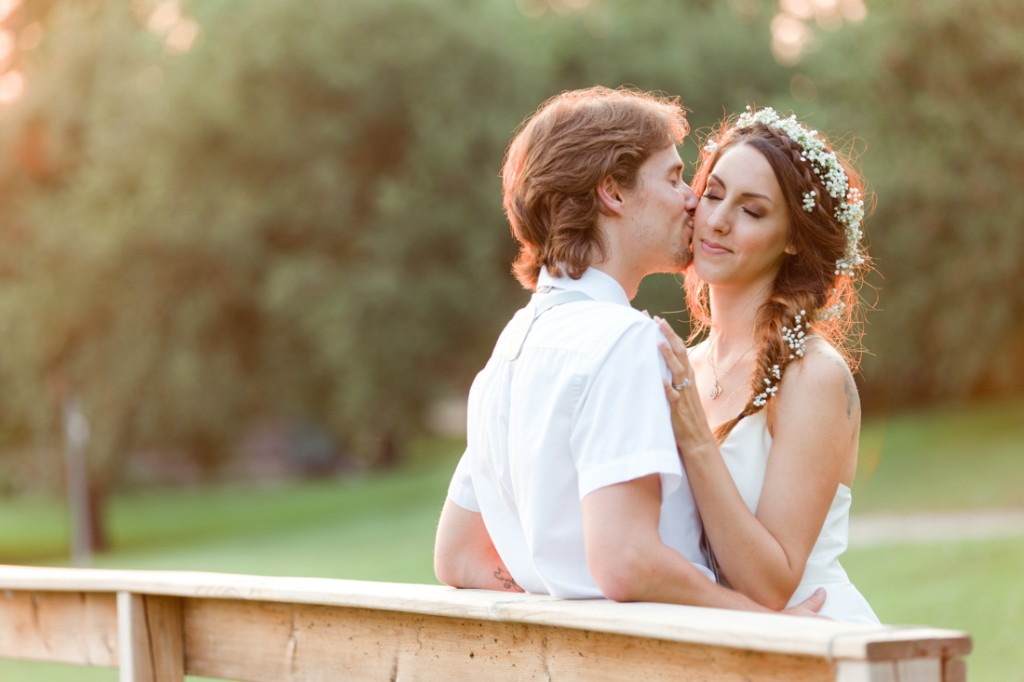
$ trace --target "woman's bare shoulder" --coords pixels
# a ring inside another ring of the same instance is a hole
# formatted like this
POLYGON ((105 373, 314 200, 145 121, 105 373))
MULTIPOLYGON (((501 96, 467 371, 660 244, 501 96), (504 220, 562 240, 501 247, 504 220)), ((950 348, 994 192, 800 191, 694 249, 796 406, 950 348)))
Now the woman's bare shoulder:
POLYGON ((809 401, 822 401, 842 406, 845 410, 848 417, 859 416, 860 407, 859 396, 852 372, 840 352, 824 339, 814 336, 807 339, 804 356, 786 368, 779 391, 780 404, 809 401))

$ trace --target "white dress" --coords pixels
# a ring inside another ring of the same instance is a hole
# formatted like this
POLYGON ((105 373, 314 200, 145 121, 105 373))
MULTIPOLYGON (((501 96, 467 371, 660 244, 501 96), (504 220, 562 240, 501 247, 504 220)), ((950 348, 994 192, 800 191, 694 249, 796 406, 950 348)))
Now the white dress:
MULTIPOLYGON (((809 556, 803 576, 790 602, 791 606, 807 598, 818 587, 824 587, 828 595, 821 614, 839 621, 871 623, 879 623, 878 619, 865 599, 850 581, 838 559, 847 548, 851 490, 847 485, 839 484, 819 537, 809 556)), ((752 513, 756 512, 765 477, 765 473, 773 438, 768 431, 765 410, 739 420, 720 448, 722 456, 744 501, 752 513)))

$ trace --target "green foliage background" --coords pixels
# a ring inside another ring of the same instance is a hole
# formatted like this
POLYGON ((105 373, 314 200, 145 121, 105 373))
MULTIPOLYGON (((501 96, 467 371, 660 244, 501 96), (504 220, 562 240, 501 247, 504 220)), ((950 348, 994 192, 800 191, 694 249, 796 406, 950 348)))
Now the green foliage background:
POLYGON ((877 208, 867 225, 872 253, 877 262, 878 313, 872 316, 866 343, 875 355, 864 364, 869 407, 902 407, 909 404, 956 400, 1020 391, 1024 382, 1024 290, 1021 257, 1024 252, 1024 195, 1024 138, 1015 130, 1024 116, 1024 43, 1020 38, 1024 5, 1008 0, 939 0, 935 2, 873 3, 867 21, 855 30, 839 32, 807 69, 820 89, 821 123, 831 129, 852 129, 865 143, 862 158, 865 174, 877 194, 877 208))
MULTIPOLYGON (((180 3, 181 22, 194 22, 198 36, 189 49, 176 49, 152 20, 161 3, 53 0, 25 4, 4 23, 14 31, 41 25, 42 41, 14 56, 27 81, 24 97, 0 110, 0 336, 0 432, 6 444, 0 478, 9 490, 59 480, 60 406, 73 395, 90 421, 92 476, 106 486, 123 480, 131 453, 160 448, 213 474, 221 470, 246 430, 265 420, 320 424, 348 457, 376 464, 393 462, 436 400, 463 395, 505 319, 526 298, 507 271, 515 250, 501 212, 497 173, 505 146, 518 125, 542 100, 566 88, 627 84, 682 96, 696 130, 749 103, 791 109, 826 131, 857 134, 867 177, 879 200, 866 228, 877 264, 878 311, 869 317, 864 389, 868 411, 1024 390, 1022 253, 1021 140, 1015 125, 1023 113, 1024 48, 1013 34, 1023 12, 1008 0, 870 3, 868 20, 833 31, 816 30, 818 49, 795 67, 783 67, 772 58, 770 24, 777 3, 658 0, 547 4, 562 10, 536 14, 541 0, 346 0, 208 0, 180 3)), ((636 305, 686 321, 677 280, 665 276, 645 282, 636 305)))

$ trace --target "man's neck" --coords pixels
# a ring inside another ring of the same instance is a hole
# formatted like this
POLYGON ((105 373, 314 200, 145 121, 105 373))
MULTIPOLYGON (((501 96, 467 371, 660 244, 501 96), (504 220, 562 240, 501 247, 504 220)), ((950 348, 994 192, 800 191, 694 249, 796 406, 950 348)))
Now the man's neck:
POLYGON ((622 263, 611 259, 607 259, 599 263, 593 263, 589 267, 600 271, 616 280, 625 292, 628 299, 631 300, 636 296, 640 282, 647 273, 642 273, 638 271, 632 271, 622 263))

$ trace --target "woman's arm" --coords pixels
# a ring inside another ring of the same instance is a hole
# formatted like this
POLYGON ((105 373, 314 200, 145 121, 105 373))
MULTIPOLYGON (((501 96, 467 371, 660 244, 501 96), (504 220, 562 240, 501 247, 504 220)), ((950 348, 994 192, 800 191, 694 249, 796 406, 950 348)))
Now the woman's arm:
POLYGON ((524 591, 514 580, 496 550, 483 522, 481 514, 464 509, 447 499, 440 518, 435 544, 434 563, 435 574, 440 582, 458 588, 473 588, 520 592, 524 591))
MULTIPOLYGON (((720 566, 732 587, 770 608, 784 608, 800 581, 810 552, 817 539, 839 483, 852 478, 852 465, 859 429, 860 410, 850 372, 832 348, 820 341, 809 343, 805 357, 788 368, 775 397, 773 443, 756 515, 750 512, 735 485, 708 426, 696 392, 665 387, 672 409, 677 443, 711 544, 720 566)), ((668 329, 665 333, 671 344, 664 351, 675 383, 693 375, 681 340, 668 329)))
MULTIPOLYGON (((585 547, 588 567, 596 583, 606 597, 616 601, 646 601, 765 612, 769 610, 749 597, 716 584, 679 553, 665 544, 659 534, 659 523, 661 511, 661 484, 659 475, 656 474, 601 488, 587 495, 582 502, 585 547)), ((799 615, 815 615, 824 600, 820 594, 802 605, 806 607, 799 615)))

